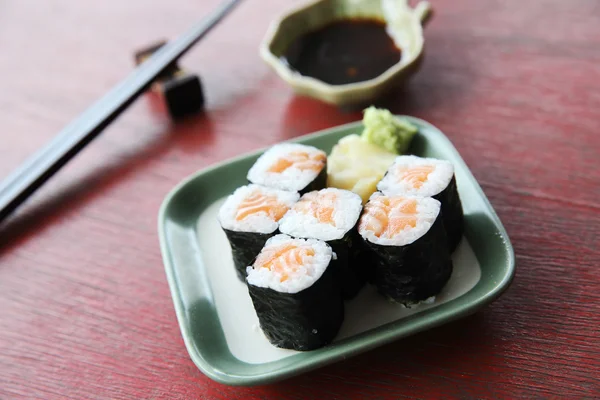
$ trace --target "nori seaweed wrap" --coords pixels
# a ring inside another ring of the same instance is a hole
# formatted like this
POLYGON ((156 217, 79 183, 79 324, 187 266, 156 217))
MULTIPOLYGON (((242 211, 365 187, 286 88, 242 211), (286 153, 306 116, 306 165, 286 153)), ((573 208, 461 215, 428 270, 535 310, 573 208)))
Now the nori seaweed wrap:
POLYGON ((301 351, 314 350, 329 343, 336 337, 344 318, 344 307, 340 287, 333 270, 329 265, 333 256, 331 247, 322 241, 311 239, 295 239, 287 235, 279 234, 270 239, 256 259, 254 265, 248 268, 248 288, 261 328, 268 339, 274 346, 301 351))
POLYGON ((375 270, 373 280, 379 292, 389 299, 407 306, 418 303, 438 294, 449 280, 453 269, 442 219, 440 202, 434 199, 408 196, 386 196, 376 192, 365 207, 365 212, 361 218, 359 230, 366 246, 370 248, 375 270))
POLYGON ((462 204, 457 189, 453 166, 449 161, 430 158, 424 158, 411 155, 397 157, 394 163, 388 170, 385 176, 378 184, 378 190, 387 195, 407 195, 427 197, 432 197, 441 202, 442 216, 444 226, 447 234, 449 250, 452 253, 461 241, 464 229, 462 204))
POLYGON ((253 263, 254 260, 264 246, 268 239, 272 237, 276 234, 277 230, 265 234, 254 232, 238 232, 231 230, 223 229, 230 244, 234 265, 239 279, 245 282, 246 276, 246 268, 253 263))
POLYGON ((364 265, 360 263, 356 257, 357 252, 356 247, 359 242, 357 232, 357 228, 355 225, 350 231, 345 234, 343 238, 336 240, 325 241, 332 247, 337 259, 332 262, 332 266, 339 281, 342 291, 343 299, 348 300, 355 298, 365 284, 367 280, 366 272, 364 270, 364 265))
POLYGON ((318 239, 324 241, 331 246, 336 257, 331 264, 341 285, 344 298, 349 299, 355 297, 366 281, 363 264, 357 262, 357 246, 360 242, 357 233, 357 224, 362 208, 362 200, 358 195, 350 191, 333 188, 319 190, 304 194, 300 199, 280 221, 280 231, 293 237, 318 239))
POLYGON ((327 157, 325 152, 312 146, 293 143, 282 143, 271 147, 258 158, 247 174, 248 181, 252 183, 283 190, 298 192, 302 194, 325 187, 327 176, 327 157))
POLYGON ((227 199, 219 211, 219 221, 227 237, 231 247, 234 264, 239 278, 244 282, 246 277, 246 268, 250 266, 269 238, 277 233, 278 222, 283 216, 298 199, 300 194, 254 185, 248 185, 239 188, 231 195, 227 199))
POLYGON ((441 208, 442 218, 447 237, 449 249, 451 253, 457 248, 462 238, 464 230, 464 218, 462 204, 457 189, 455 176, 453 175, 451 180, 444 190, 432 197, 441 202, 441 208))

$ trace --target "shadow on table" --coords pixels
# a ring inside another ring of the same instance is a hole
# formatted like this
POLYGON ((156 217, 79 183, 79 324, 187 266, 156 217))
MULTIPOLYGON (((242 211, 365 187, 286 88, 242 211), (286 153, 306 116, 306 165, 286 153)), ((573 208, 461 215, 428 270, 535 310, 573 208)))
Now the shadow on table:
MULTIPOLYGON (((305 96, 292 96, 285 111, 282 122, 280 139, 285 140, 340 125, 361 120, 363 115, 363 110, 371 104, 366 104, 343 108, 336 107, 305 96)), ((417 100, 408 86, 394 91, 374 103, 376 107, 390 109, 393 113, 411 115, 419 111, 417 100)))
MULTIPOLYGON (((100 168, 95 167, 73 181, 58 186, 53 194, 36 193, 16 211, 16 213, 0 224, 0 255, 3 248, 27 239, 27 235, 35 231, 41 231, 58 220, 74 213, 82 206, 93 201, 95 197, 101 195, 103 191, 114 185, 127 180, 136 172, 145 168, 174 148, 179 149, 185 153, 197 153, 198 149, 214 141, 214 123, 205 115, 183 120, 173 125, 167 123, 165 130, 157 135, 140 141, 140 145, 132 151, 130 146, 126 154, 119 154, 118 143, 114 146, 114 152, 100 168)), ((44 192, 49 188, 43 187, 39 191, 44 192)), ((152 98, 148 102, 152 104, 152 98)))
POLYGON ((499 343, 486 319, 484 311, 446 325, 398 341, 347 360, 277 383, 260 387, 264 392, 268 392, 270 397, 281 398, 293 392, 310 391, 312 398, 327 398, 330 394, 343 392, 345 387, 361 398, 374 398, 383 394, 387 390, 398 390, 405 386, 420 384, 433 384, 441 380, 451 385, 454 378, 466 377, 477 372, 493 363, 492 359, 499 343))

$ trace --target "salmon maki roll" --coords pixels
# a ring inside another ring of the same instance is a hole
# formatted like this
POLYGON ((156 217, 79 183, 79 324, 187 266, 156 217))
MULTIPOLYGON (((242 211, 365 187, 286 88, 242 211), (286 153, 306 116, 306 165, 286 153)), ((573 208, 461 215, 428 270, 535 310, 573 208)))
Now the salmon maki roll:
POLYGON ((336 337, 344 318, 344 307, 339 284, 329 266, 334 256, 331 247, 324 242, 314 239, 297 239, 281 233, 269 239, 252 265, 247 268, 247 278, 248 288, 261 328, 268 339, 274 346, 301 351, 313 350, 329 343, 336 337))
POLYGON ((432 198, 408 196, 387 196, 376 192, 370 198, 360 219, 358 230, 374 260, 374 282, 379 292, 389 299, 407 306, 413 305, 437 295, 448 281, 452 273, 453 267, 440 214, 441 206, 440 202, 432 198))
POLYGON ((323 190, 309 192, 303 195, 285 215, 280 222, 280 231, 285 234, 301 238, 311 238, 325 241, 331 246, 337 257, 332 265, 335 269, 341 284, 343 293, 346 299, 354 298, 364 284, 366 277, 361 271, 359 265, 355 262, 357 249, 356 244, 360 242, 357 236, 356 226, 362 210, 362 201, 359 195, 347 190, 333 188, 321 189, 323 190))
POLYGON ((460 242, 463 235, 463 213, 462 204, 457 190, 453 164, 448 161, 431 158, 423 158, 410 155, 397 157, 394 163, 388 170, 386 174, 377 186, 378 190, 387 195, 407 195, 431 197, 441 202, 442 219, 448 238, 449 249, 452 253, 460 242))
POLYGON ((227 236, 231 247, 234 264, 240 280, 246 281, 246 268, 250 266, 268 239, 277 233, 280 220, 299 198, 299 193, 279 190, 251 184, 239 188, 229 196, 219 210, 218 219, 227 236))
POLYGON ((327 157, 325 152, 314 147, 295 143, 284 143, 273 146, 262 155, 258 159, 248 172, 247 178, 251 183, 258 184, 282 190, 295 191, 302 193, 323 188, 326 182, 326 165, 327 157))

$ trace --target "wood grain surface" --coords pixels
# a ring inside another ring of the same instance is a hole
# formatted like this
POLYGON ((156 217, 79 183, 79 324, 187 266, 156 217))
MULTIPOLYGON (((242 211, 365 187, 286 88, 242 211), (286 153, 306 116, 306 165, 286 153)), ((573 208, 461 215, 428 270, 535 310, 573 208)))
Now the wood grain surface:
MULTIPOLYGON (((215 162, 292 137, 361 118, 360 112, 345 112, 293 94, 259 59, 257 49, 270 20, 298 1, 247 0, 180 62, 186 69, 202 74, 207 102, 207 113, 177 124, 170 123, 159 98, 146 95, 0 228, 0 398, 188 399, 417 398, 600 398, 600 387, 600 101, 600 3, 596 0, 513 0, 433 2, 436 14, 426 29, 426 57, 421 71, 408 85, 380 103, 394 111, 423 118, 438 126, 449 136, 481 184, 505 226, 515 248, 518 270, 513 284, 503 297, 476 315, 278 384, 251 388, 227 387, 205 377, 190 361, 179 332, 158 246, 156 215, 164 195, 184 177, 215 162)), ((0 179, 130 71, 133 51, 158 39, 172 37, 217 5, 218 0, 124 1, 0 1, 0 179)))

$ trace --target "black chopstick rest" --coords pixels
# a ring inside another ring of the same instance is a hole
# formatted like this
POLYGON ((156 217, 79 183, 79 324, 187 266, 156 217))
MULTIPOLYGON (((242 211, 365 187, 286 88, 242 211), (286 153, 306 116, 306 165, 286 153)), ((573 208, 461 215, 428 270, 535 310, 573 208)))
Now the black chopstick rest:
POLYGON ((185 74, 175 77, 165 82, 162 87, 167 107, 172 118, 179 118, 199 112, 203 109, 204 103, 203 89, 199 76, 192 74, 185 74))
MULTIPOLYGON (((199 77, 194 74, 190 74, 181 69, 176 62, 172 62, 158 77, 151 88, 163 94, 167 108, 171 118, 178 119, 198 112, 202 110, 204 106, 204 102, 203 87, 199 77)), ((166 44, 166 41, 160 41, 146 48, 140 50, 135 53, 135 61, 137 65, 142 63, 161 47, 166 44)))

